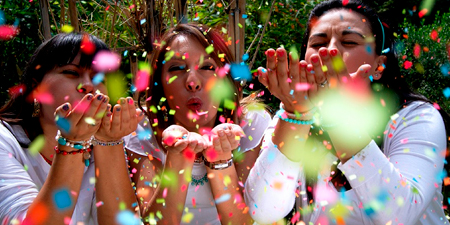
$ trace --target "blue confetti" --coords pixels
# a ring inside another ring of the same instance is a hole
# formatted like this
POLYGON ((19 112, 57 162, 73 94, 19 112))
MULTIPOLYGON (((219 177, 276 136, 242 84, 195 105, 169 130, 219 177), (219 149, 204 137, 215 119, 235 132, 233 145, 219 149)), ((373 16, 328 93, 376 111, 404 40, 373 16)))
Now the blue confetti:
POLYGON ((242 60, 245 62, 247 59, 248 61, 249 55, 247 53, 242 56, 242 60))
POLYGON ((290 95, 293 95, 294 91, 292 88, 290 91, 290 95))
POLYGON ((126 210, 119 212, 116 216, 116 222, 122 225, 140 225, 140 221, 141 222, 139 218, 135 217, 134 213, 128 210, 126 210))
POLYGON ((448 87, 446 87, 443 91, 444 96, 447 98, 449 98, 450 96, 450 88, 448 87))
POLYGON ((372 53, 372 49, 370 45, 368 43, 366 46, 366 50, 368 54, 371 54, 372 53))
POLYGON ((259 23, 258 28, 261 29, 262 27, 261 23, 260 25, 259 23))
POLYGON ((92 80, 92 82, 95 86, 103 82, 105 77, 105 74, 101 72, 99 73, 97 73, 92 80))
POLYGON ((127 56, 128 52, 128 50, 125 50, 123 54, 125 56, 127 56))
POLYGON ((145 18, 140 20, 140 24, 142 25, 146 23, 146 19, 145 18))
POLYGON ((226 194, 225 194, 221 196, 215 200, 215 204, 218 204, 226 201, 230 199, 231 197, 232 196, 228 193, 226 194))
POLYGON ((19 25, 20 20, 17 18, 16 17, 14 24, 13 25, 14 27, 18 27, 19 25))
POLYGON ((269 163, 273 162, 275 158, 276 155, 275 152, 271 152, 273 151, 269 152, 267 158, 269 163))
POLYGON ((230 68, 231 76, 232 76, 234 80, 242 80, 251 81, 252 77, 251 76, 250 70, 248 66, 244 64, 244 65, 237 64, 233 63, 230 68))
MULTIPOLYGON (((381 51, 383 52, 381 53, 385 54, 389 52, 390 52, 390 48, 387 48, 381 51)), ((383 65, 385 68, 384 64, 383 65)))
POLYGON ((65 118, 57 116, 56 119, 56 124, 60 129, 61 130, 66 133, 70 133, 69 132, 71 128, 71 125, 69 121, 65 118))
POLYGON ((373 76, 371 75, 370 74, 369 78, 372 83, 373 81, 373 76))
POLYGON ((448 76, 449 74, 450 69, 450 65, 449 64, 445 64, 440 67, 441 72, 443 75, 444 76, 448 76))
POLYGON ((151 137, 151 131, 148 129, 144 129, 146 130, 141 131, 140 130, 137 134, 139 140, 149 140, 151 137))
POLYGON ((58 210, 63 211, 68 209, 72 206, 72 202, 73 203, 69 193, 68 189, 62 189, 55 191, 53 196, 53 200, 58 210))
POLYGON ((242 18, 247 19, 248 17, 248 15, 244 14, 243 13, 242 18))
POLYGON ((413 178, 413 182, 414 181, 418 183, 419 182, 415 179, 417 178, 413 178))
POLYGON ((0 12, 0 25, 6 24, 5 23, 6 21, 4 13, 1 9, 0 12))

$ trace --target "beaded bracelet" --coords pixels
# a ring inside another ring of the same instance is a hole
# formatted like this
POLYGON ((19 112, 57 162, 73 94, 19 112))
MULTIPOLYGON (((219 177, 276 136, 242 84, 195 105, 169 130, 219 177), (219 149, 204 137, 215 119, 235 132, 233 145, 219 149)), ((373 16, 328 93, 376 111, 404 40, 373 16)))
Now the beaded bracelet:
POLYGON ((284 109, 280 109, 276 114, 280 119, 286 122, 295 124, 304 125, 310 125, 314 123, 314 118, 313 118, 309 120, 299 120, 288 118, 285 113, 284 109))
POLYGON ((116 141, 112 141, 106 142, 99 140, 94 137, 92 141, 92 143, 95 147, 96 145, 105 146, 110 146, 123 145, 124 142, 123 139, 116 141))
POLYGON ((92 141, 93 137, 92 136, 89 140, 83 141, 75 141, 69 140, 63 137, 61 134, 60 130, 58 130, 57 133, 56 137, 55 135, 55 140, 61 145, 69 146, 78 150, 83 149, 87 149, 92 145, 92 141))
POLYGON ((60 150, 57 145, 56 147, 55 145, 54 149, 56 153, 56 154, 67 155, 83 154, 83 158, 85 163, 85 166, 88 167, 90 163, 89 162, 90 157, 91 159, 91 154, 89 153, 93 150, 90 148, 82 149, 75 151, 68 151, 60 150))
POLYGON ((287 112, 284 107, 284 104, 282 103, 280 103, 280 110, 284 110, 283 111, 287 116, 289 118, 299 118, 308 116, 312 116, 316 113, 317 109, 316 107, 315 107, 308 111, 303 113, 297 113, 299 112, 293 113, 287 112))

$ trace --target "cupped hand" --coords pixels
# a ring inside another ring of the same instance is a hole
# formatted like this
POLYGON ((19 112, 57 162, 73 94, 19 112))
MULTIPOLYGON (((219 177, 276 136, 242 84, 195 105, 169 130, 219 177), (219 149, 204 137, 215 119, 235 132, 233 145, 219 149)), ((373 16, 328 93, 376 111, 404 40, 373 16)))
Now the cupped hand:
POLYGON ((69 103, 65 103, 57 108, 55 112, 56 120, 57 125, 61 131, 63 137, 69 140, 76 141, 84 141, 90 139, 92 135, 96 133, 100 126, 101 122, 101 117, 98 117, 98 115, 104 115, 107 108, 108 102, 107 98, 104 94, 98 93, 94 95, 90 93, 82 98, 74 107, 69 103))
POLYGON ((126 98, 120 98, 117 104, 113 108, 111 113, 110 110, 112 105, 108 105, 107 109, 105 114, 98 114, 97 117, 101 119, 101 125, 98 130, 95 134, 95 138, 99 140, 106 141, 115 141, 120 139, 127 135, 136 130, 138 123, 142 120, 144 116, 141 110, 136 108, 133 100, 130 96, 126 98))
POLYGON ((275 51, 273 48, 266 51, 267 60, 266 61, 266 65, 267 69, 260 67, 258 70, 260 75, 259 77, 259 81, 268 88, 270 92, 282 102, 286 111, 293 113, 295 112, 302 113, 309 111, 314 107, 309 98, 308 93, 311 91, 315 91, 308 82, 307 73, 307 64, 305 61, 299 62, 298 55, 289 54, 289 61, 288 63, 287 53, 284 48, 279 48, 275 51))
POLYGON ((210 140, 210 147, 203 152, 203 154, 207 161, 211 162, 219 160, 226 160, 230 158, 232 151, 238 148, 240 143, 240 138, 245 136, 243 129, 239 125, 233 124, 223 123, 225 124, 220 124, 213 128, 210 134, 210 137, 205 137, 210 140))
POLYGON ((178 125, 171 125, 163 131, 162 136, 162 144, 169 154, 170 153, 181 154, 185 155, 187 159, 194 160, 196 154, 203 151, 207 148, 208 144, 206 139, 199 134, 194 132, 190 132, 183 127, 178 125))

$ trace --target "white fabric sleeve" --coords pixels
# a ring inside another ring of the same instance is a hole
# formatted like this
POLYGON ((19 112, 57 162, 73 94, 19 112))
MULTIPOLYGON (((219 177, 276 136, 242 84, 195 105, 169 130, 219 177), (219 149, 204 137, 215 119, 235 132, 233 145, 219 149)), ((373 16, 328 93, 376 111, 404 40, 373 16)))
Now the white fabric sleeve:
POLYGON ((246 182, 244 194, 245 200, 250 209, 250 216, 259 224, 271 224, 283 218, 292 210, 295 200, 295 192, 298 185, 298 181, 301 167, 300 163, 291 161, 283 154, 277 148, 272 141, 272 134, 274 130, 274 126, 277 122, 279 118, 274 118, 264 136, 263 145, 261 152, 249 174, 246 182))
POLYGON ((250 111, 246 114, 244 119, 242 120, 240 125, 245 133, 245 137, 241 138, 239 152, 246 152, 253 149, 259 145, 264 136, 264 133, 269 125, 271 118, 270 114, 264 110, 250 111))
POLYGON ((37 186, 33 181, 22 164, 20 163, 15 154, 23 151, 16 139, 4 126, 0 124, 0 200, 0 220, 2 224, 9 224, 11 220, 16 219, 21 221, 25 218, 28 208, 37 196, 39 191, 37 186))
POLYGON ((372 140, 365 148, 344 164, 339 164, 338 168, 343 171, 353 189, 365 208, 366 212, 374 224, 385 224, 391 221, 406 224, 415 224, 423 214, 435 194, 441 191, 442 179, 441 174, 443 167, 446 144, 445 126, 439 112, 429 104, 423 104, 413 110, 406 108, 398 112, 398 117, 390 121, 385 132, 384 154, 372 140))

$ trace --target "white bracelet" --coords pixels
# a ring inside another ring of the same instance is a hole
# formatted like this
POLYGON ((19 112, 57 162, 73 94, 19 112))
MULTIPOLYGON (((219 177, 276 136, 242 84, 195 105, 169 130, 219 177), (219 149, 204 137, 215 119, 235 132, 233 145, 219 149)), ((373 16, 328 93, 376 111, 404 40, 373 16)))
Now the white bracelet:
POLYGON ((288 118, 293 119, 297 119, 302 117, 313 116, 314 114, 317 110, 317 108, 315 107, 310 110, 306 112, 301 113, 295 112, 297 113, 292 113, 285 110, 284 105, 281 101, 280 105, 280 109, 282 109, 288 118))

